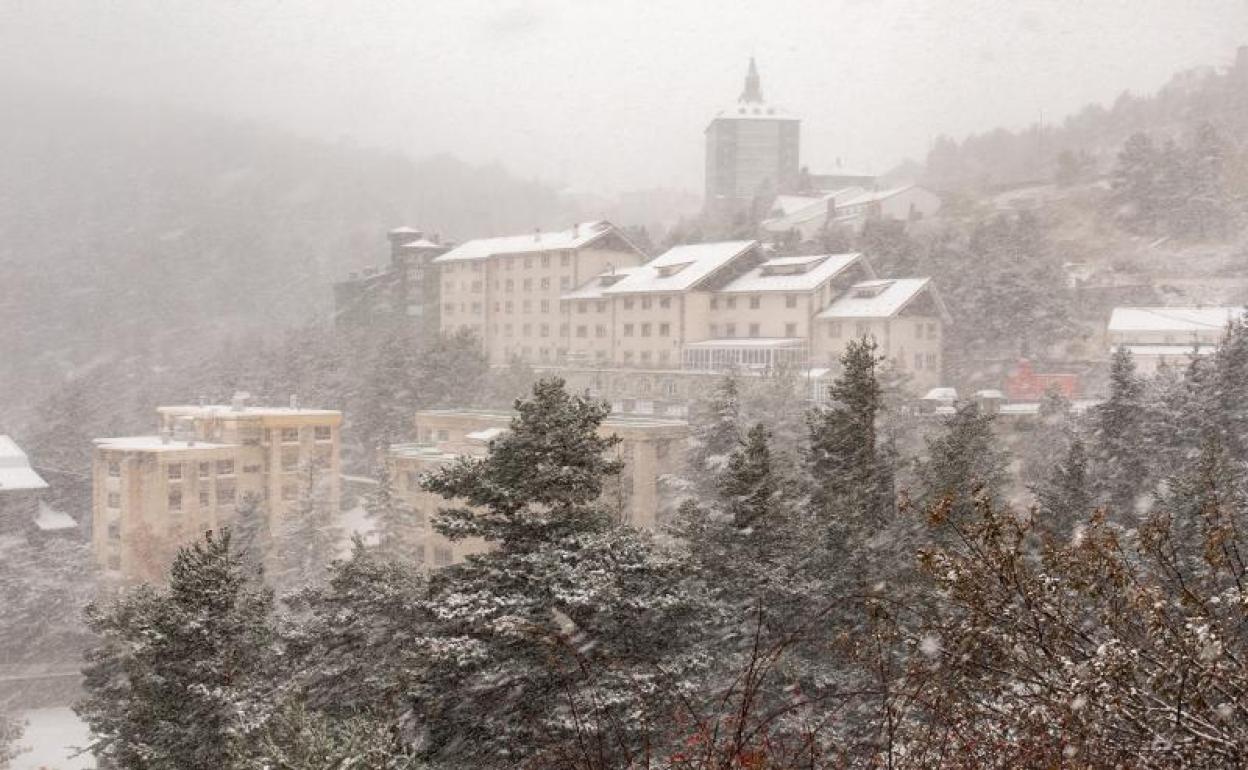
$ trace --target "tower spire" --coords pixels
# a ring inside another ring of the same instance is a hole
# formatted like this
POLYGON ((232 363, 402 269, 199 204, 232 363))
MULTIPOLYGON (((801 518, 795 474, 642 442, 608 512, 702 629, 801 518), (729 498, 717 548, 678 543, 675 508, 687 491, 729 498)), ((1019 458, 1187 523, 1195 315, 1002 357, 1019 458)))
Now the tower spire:
POLYGON ((761 84, 754 57, 750 56, 748 71, 745 80, 744 90, 739 98, 740 102, 748 102, 761 103, 763 100, 761 89, 761 84))

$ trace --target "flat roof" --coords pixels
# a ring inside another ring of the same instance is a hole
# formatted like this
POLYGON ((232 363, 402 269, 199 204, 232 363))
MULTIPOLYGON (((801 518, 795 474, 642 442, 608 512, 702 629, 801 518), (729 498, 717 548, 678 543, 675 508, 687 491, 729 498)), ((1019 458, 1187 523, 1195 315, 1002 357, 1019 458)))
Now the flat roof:
POLYGON ((197 440, 191 441, 170 439, 166 441, 163 437, 156 435, 101 438, 94 439, 95 445, 101 449, 119 451, 158 452, 171 452, 191 450, 214 449, 234 449, 242 445, 218 443, 197 440))
POLYGON ((684 346, 686 350, 693 349, 711 349, 724 348, 747 349, 788 349, 804 347, 806 341, 801 338, 716 338, 689 343, 684 346))
POLYGON ((614 226, 609 221, 599 220, 577 224, 565 230, 544 233, 539 231, 527 234, 476 239, 468 241, 435 258, 434 263, 443 263, 486 259, 496 255, 535 253, 543 251, 572 249, 583 247, 615 231, 614 226))
POLYGON ((1146 331, 1181 332, 1215 331, 1225 329, 1229 322, 1243 315, 1245 311, 1243 307, 1221 306, 1123 306, 1112 309, 1108 329, 1112 332, 1146 331))
POLYGON ((157 413, 164 414, 210 418, 288 416, 341 416, 341 411, 336 410, 259 406, 244 406, 238 409, 230 405, 220 404, 216 405, 178 405, 157 407, 157 413))

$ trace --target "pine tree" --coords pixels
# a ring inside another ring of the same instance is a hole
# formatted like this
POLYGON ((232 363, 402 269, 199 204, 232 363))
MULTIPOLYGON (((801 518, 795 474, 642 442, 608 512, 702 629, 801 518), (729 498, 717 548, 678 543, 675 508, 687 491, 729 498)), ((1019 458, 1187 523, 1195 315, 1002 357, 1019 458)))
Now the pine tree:
POLYGON ((378 549, 386 558, 407 560, 413 557, 413 546, 421 536, 423 527, 417 518, 416 512, 395 492, 394 481, 389 464, 383 463, 378 476, 378 484, 367 497, 364 506, 367 513, 374 521, 378 549))
POLYGON ((1070 442, 1064 459, 1054 465, 1047 480, 1032 488, 1037 500, 1040 519, 1039 528, 1059 537, 1067 537, 1074 531, 1077 524, 1091 515, 1092 501, 1087 472, 1088 461, 1085 447, 1081 438, 1075 435, 1070 442))
POLYGON ((692 408, 690 446, 687 462, 700 496, 713 495, 720 475, 723 471, 730 456, 736 450, 741 438, 741 401, 738 382, 734 376, 729 375, 722 378, 706 400, 695 401, 692 408))
POLYGON ((456 763, 491 766, 542 765, 540 758, 588 732, 614 758, 607 766, 619 765, 680 693, 688 624, 682 620, 691 610, 679 563, 658 549, 649 537, 616 523, 599 499, 607 478, 619 472, 621 463, 608 455, 619 439, 598 434, 609 409, 607 404, 567 394, 561 379, 539 380, 531 398, 520 402, 510 430, 492 443, 488 457, 462 459, 425 479, 426 488, 465 505, 442 510, 434 527, 450 538, 478 536, 493 542, 493 549, 433 574, 429 599, 439 623, 436 635, 421 645, 429 664, 417 693, 417 708, 428 726, 430 756, 451 752, 456 763))
POLYGON ((24 731, 24 724, 0 710, 0 770, 7 770, 11 765, 11 761, 15 759, 25 750, 17 744, 24 731))
POLYGON ((882 525, 891 511, 892 477, 877 449, 876 423, 882 402, 882 392, 876 377, 876 368, 880 361, 874 340, 866 338, 849 343, 841 358, 842 372, 830 388, 831 405, 808 416, 809 444, 807 463, 812 505, 828 536, 835 540, 843 540, 850 530, 865 530, 882 525))
MULTIPOLYGON (((975 403, 958 405, 956 413, 945 421, 943 434, 928 442, 927 459, 920 465, 919 476, 921 481, 922 505, 939 524, 948 523, 959 526, 975 518, 974 510, 978 500, 999 503, 1006 478, 1006 459, 998 447, 993 431, 993 417, 981 412, 975 403)), ((948 539, 947 530, 938 530, 939 539, 948 539)))
POLYGON ((1112 176, 1113 201, 1119 206, 1118 216, 1127 228, 1137 232, 1151 232, 1155 227, 1159 212, 1158 189, 1161 160, 1160 154, 1149 137, 1141 132, 1129 137, 1120 152, 1112 176))
POLYGON ((1133 358, 1129 350, 1119 347, 1112 357, 1108 399, 1097 407, 1093 416, 1095 450, 1094 456, 1098 497, 1110 505, 1114 513, 1128 521, 1135 520, 1137 500, 1148 488, 1148 464, 1146 460, 1144 386, 1136 372, 1133 358))
POLYGON ((316 463, 307 463, 300 470, 300 483, 297 503, 283 514, 279 527, 279 535, 274 539, 273 554, 277 566, 274 575, 274 583, 286 592, 321 582, 336 554, 342 533, 336 522, 335 501, 327 500, 324 493, 326 485, 322 483, 322 470, 316 463))
POLYGON ((272 556, 273 540, 270 528, 267 508, 259 496, 250 492, 243 495, 238 503, 231 528, 236 549, 244 561, 259 573, 269 564, 272 556))
POLYGON ((232 546, 228 530, 217 536, 209 531, 202 542, 180 549, 171 568, 168 587, 160 589, 145 585, 128 592, 105 607, 89 606, 86 619, 99 641, 88 651, 84 683, 86 694, 74 709, 94 734, 93 753, 111 766, 171 770, 194 768, 231 767, 244 742, 248 726, 263 718, 266 700, 260 693, 272 667, 272 592, 256 583, 232 546))

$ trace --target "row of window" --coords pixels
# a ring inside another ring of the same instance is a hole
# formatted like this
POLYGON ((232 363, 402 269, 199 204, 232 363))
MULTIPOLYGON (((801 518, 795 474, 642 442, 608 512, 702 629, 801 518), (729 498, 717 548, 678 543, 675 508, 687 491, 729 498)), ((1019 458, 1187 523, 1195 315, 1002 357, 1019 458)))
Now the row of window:
MULTIPOLYGON (((760 323, 750 323, 747 327, 746 338, 758 338, 762 336, 760 323)), ((798 338, 798 325, 794 322, 785 323, 784 337, 791 338, 798 338)), ((727 323, 723 325, 723 338, 733 338, 737 336, 737 323, 727 323)), ((709 328, 711 338, 720 338, 720 324, 712 323, 709 328)))
MULTIPOLYGON (((532 269, 535 262, 542 267, 550 267, 552 263, 552 253, 544 252, 535 256, 502 256, 496 258, 505 270, 515 269, 518 264, 522 263, 524 269, 532 269)), ((443 273, 453 273, 458 270, 476 272, 481 272, 485 260, 473 260, 463 263, 449 262, 439 264, 443 273)), ((572 251, 559 251, 559 266, 566 267, 571 264, 572 251)))
MULTIPOLYGON (((794 294, 787 294, 785 297, 785 308, 798 308, 798 295, 794 294)), ((748 298, 748 305, 750 309, 759 309, 761 306, 761 295, 750 295, 748 298)), ((723 304, 726 309, 735 309, 738 297, 733 296, 729 296, 722 299, 723 304)), ((710 301, 710 309, 718 309, 722 300, 718 297, 712 297, 710 301)))
MULTIPOLYGON (((651 337, 652 323, 641 323, 639 326, 640 337, 651 337)), ((658 332, 658 336, 665 337, 670 336, 670 323, 661 323, 657 325, 658 332)), ((630 323, 623 324, 623 336, 628 337, 634 336, 634 324, 630 323)))

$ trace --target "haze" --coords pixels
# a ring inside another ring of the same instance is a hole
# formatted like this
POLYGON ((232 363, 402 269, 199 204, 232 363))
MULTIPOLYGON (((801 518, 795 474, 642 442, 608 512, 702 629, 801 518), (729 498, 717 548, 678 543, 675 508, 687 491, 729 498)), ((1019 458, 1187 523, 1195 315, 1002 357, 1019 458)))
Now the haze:
POLYGON ((1150 93, 1176 71, 1195 66, 1229 64, 1236 46, 1248 37, 1248 4, 1238 0, 1042 3, 789 0, 785 2, 722 2, 709 14, 705 2, 334 2, 195 3, 160 0, 114 4, 47 1, 0 3, 0 69, 9 80, 63 85, 143 101, 155 100, 285 127, 310 136, 401 150, 417 158, 445 152, 476 163, 498 161, 518 174, 593 193, 657 187, 700 188, 702 170, 702 130, 713 113, 737 97, 748 55, 757 56, 767 97, 803 117, 803 162, 826 169, 840 159, 846 166, 882 172, 905 157, 923 158, 934 137, 1058 120, 1089 102, 1111 102, 1123 89, 1150 93))

